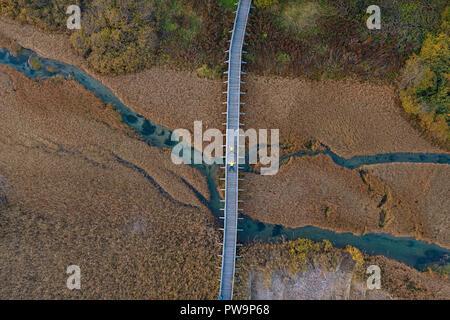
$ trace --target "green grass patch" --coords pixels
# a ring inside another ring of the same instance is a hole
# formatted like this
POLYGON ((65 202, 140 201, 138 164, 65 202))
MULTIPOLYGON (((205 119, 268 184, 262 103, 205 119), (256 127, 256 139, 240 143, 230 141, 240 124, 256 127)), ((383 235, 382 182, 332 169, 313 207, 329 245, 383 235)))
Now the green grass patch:
POLYGON ((235 9, 236 7, 235 3, 236 4, 239 0, 217 0, 221 3, 228 8, 235 9))
POLYGON ((219 66, 214 67, 210 67, 206 64, 204 64, 204 65, 196 70, 198 74, 202 77, 213 79, 219 79, 221 76, 221 67, 219 66))
POLYGON ((281 7, 279 22, 282 28, 293 35, 297 38, 304 36, 310 33, 318 34, 318 23, 320 18, 330 13, 331 11, 330 7, 319 3, 318 1, 299 1, 297 2, 289 2, 281 7))
POLYGON ((31 55, 28 61, 31 68, 36 71, 42 69, 43 66, 41 62, 37 56, 33 55, 31 55))

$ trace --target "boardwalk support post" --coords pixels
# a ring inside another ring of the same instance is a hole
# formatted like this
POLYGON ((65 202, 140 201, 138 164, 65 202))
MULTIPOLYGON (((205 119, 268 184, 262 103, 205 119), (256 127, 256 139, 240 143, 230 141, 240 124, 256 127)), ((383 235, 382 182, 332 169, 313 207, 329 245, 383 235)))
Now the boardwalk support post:
POLYGON ((228 61, 228 70, 224 73, 228 75, 227 88, 227 112, 226 133, 225 176, 224 225, 224 231, 222 251, 222 258, 221 277, 219 299, 224 300, 231 300, 233 297, 233 291, 235 271, 235 261, 239 256, 236 255, 237 232, 242 230, 237 228, 238 222, 238 203, 243 201, 238 200, 239 188, 239 181, 243 181, 239 177, 239 140, 236 134, 243 124, 240 121, 241 94, 245 94, 239 89, 242 83, 241 77, 246 73, 242 71, 242 65, 246 63, 242 61, 244 40, 251 4, 251 0, 240 0, 237 7, 234 25, 231 35, 230 46, 228 52, 229 56, 228 61))

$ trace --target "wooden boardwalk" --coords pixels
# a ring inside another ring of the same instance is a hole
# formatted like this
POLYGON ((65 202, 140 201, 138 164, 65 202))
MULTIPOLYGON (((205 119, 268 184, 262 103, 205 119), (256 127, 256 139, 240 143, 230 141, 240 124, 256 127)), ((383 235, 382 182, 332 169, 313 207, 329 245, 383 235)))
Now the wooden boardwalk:
POLYGON ((241 90, 240 90, 242 70, 241 71, 244 39, 249 14, 251 6, 251 0, 240 0, 237 8, 236 15, 229 51, 228 69, 227 105, 227 120, 225 164, 225 184, 224 217, 224 227, 220 290, 219 299, 227 300, 231 300, 233 296, 234 276, 235 272, 236 248, 238 225, 239 159, 239 130, 241 125, 240 120, 240 102, 241 90))

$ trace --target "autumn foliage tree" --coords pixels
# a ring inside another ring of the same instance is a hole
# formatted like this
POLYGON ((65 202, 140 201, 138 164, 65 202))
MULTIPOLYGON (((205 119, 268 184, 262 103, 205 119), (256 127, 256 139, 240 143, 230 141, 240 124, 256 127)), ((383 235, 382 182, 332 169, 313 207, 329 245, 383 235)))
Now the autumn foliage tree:
POLYGON ((450 50, 449 52, 450 38, 448 32, 448 27, 450 19, 450 7, 448 7, 443 14, 443 21, 440 34, 429 34, 424 42, 419 54, 411 56, 408 60, 402 73, 401 78, 400 97, 404 110, 418 121, 419 125, 441 143, 448 146, 450 139, 450 100, 449 95, 450 81, 450 73, 449 69, 450 61, 450 50))

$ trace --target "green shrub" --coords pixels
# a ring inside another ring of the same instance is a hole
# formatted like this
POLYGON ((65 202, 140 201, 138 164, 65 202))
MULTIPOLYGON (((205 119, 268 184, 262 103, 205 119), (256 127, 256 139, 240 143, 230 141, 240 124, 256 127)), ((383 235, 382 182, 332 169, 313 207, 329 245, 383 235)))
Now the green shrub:
POLYGON ((450 33, 450 6, 447 6, 442 15, 442 21, 441 28, 441 32, 446 33, 448 36, 450 33))
POLYGON ((199 75, 206 78, 215 79, 220 78, 221 74, 221 67, 219 66, 213 67, 215 68, 210 67, 206 64, 204 64, 204 65, 196 70, 199 75))
POLYGON ((280 19, 280 23, 283 28, 297 37, 301 35, 309 32, 313 30, 316 26, 317 21, 324 11, 318 2, 314 1, 301 1, 299 2, 293 2, 288 4, 284 6, 281 12, 280 19))
POLYGON ((291 60, 291 56, 287 53, 281 53, 281 52, 277 54, 277 62, 281 64, 282 65, 284 65, 290 62, 291 60))
POLYGON ((222 3, 227 7, 230 8, 235 8, 235 3, 239 2, 236 0, 217 0, 222 3))
POLYGON ((223 62, 225 39, 230 35, 222 30, 229 29, 230 25, 224 23, 232 12, 218 4, 217 0, 86 0, 0 0, 0 14, 27 23, 33 24, 45 30, 56 30, 70 34, 72 45, 79 54, 85 58, 93 69, 101 73, 120 74, 139 71, 157 63, 171 63, 196 68, 204 64, 217 65, 223 62), (66 11, 67 7, 74 4, 80 6, 82 14, 81 31, 69 31, 66 27, 67 16, 66 11))
POLYGON ((65 28, 67 19, 66 10, 69 5, 77 5, 81 6, 81 0, 0 0, 0 14, 16 19, 23 23, 28 23, 37 25, 46 30, 61 30, 65 28))
POLYGON ((33 55, 30 56, 28 61, 31 68, 36 71, 42 69, 43 66, 41 62, 37 56, 33 54, 33 55))
POLYGON ((254 0, 253 3, 257 8, 263 8, 271 6, 275 4, 278 4, 278 0, 254 0))
POLYGON ((88 6, 87 15, 83 20, 83 29, 72 35, 72 43, 76 50, 85 57, 93 68, 99 72, 117 74, 135 72, 149 67, 157 62, 160 48, 165 46, 172 47, 175 41, 179 49, 190 46, 201 30, 201 19, 195 15, 190 7, 177 0, 162 1, 156 0, 135 2, 131 1, 119 2, 111 0, 92 1, 88 6))

